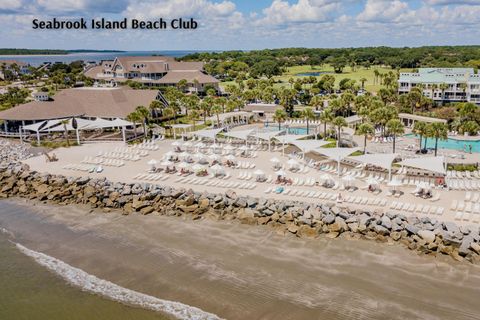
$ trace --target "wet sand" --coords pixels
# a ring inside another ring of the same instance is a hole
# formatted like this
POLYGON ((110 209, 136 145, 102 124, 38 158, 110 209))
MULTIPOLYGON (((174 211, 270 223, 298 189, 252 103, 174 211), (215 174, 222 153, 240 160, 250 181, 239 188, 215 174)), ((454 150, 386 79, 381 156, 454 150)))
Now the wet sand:
POLYGON ((85 208, 38 205, 32 207, 22 200, 16 202, 1 200, 0 205, 0 225, 13 233, 15 241, 33 250, 45 253, 96 276, 124 287, 164 299, 181 302, 228 319, 480 319, 480 306, 477 301, 480 294, 480 267, 453 261, 446 257, 419 256, 400 246, 391 246, 364 240, 326 239, 307 240, 273 234, 267 227, 256 227, 241 225, 236 222, 192 221, 177 217, 129 215, 123 216, 117 213, 91 213, 85 208))

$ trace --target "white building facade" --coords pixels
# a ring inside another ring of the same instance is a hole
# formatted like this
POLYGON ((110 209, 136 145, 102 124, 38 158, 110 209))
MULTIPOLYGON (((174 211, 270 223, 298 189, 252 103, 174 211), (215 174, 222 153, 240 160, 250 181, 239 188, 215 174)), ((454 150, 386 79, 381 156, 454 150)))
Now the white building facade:
POLYGON ((410 92, 413 87, 421 87, 423 94, 437 103, 462 102, 472 102, 480 105, 480 74, 476 74, 472 68, 420 68, 417 73, 401 73, 398 82, 399 85, 398 90, 399 94, 404 94, 410 92))

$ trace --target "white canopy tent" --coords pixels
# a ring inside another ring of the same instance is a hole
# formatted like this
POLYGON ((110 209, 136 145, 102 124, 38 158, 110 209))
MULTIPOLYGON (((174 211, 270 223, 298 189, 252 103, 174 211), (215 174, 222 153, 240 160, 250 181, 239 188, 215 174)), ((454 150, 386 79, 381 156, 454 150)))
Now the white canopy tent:
POLYGON ((305 158, 305 154, 309 152, 316 151, 314 150, 330 143, 329 141, 321 140, 294 140, 289 143, 297 147, 302 151, 303 155, 305 158))
POLYGON ((445 159, 443 156, 439 156, 435 157, 424 157, 407 159, 397 163, 400 165, 404 166, 420 169, 444 175, 446 174, 445 159))
POLYGON ((357 156, 350 157, 348 158, 365 164, 369 164, 374 166, 383 168, 389 171, 389 181, 391 178, 391 171, 393 162, 398 155, 395 153, 389 153, 387 154, 368 154, 357 156))
POLYGON ((358 148, 348 148, 336 147, 334 148, 317 148, 313 150, 315 152, 328 157, 328 158, 333 160, 337 162, 337 173, 340 174, 340 164, 341 160, 358 150, 358 148))
POLYGON ((280 130, 282 131, 276 131, 258 132, 252 135, 258 139, 265 140, 269 142, 269 152, 271 149, 271 145, 270 143, 271 139, 285 132, 285 130, 280 130))
MULTIPOLYGON (((284 135, 278 135, 273 138, 278 141, 281 142, 283 147, 286 145, 284 144, 290 144, 293 142, 304 138, 309 136, 311 135, 294 135, 288 134, 284 135)), ((284 156, 284 152, 285 148, 282 149, 282 153, 284 156)))
POLYGON ((253 132, 255 130, 251 129, 248 129, 250 130, 232 131, 231 131, 223 133, 224 136, 241 140, 244 140, 246 143, 248 139, 248 138, 253 132))
POLYGON ((216 142, 216 135, 222 131, 223 131, 224 128, 218 128, 216 129, 206 129, 193 132, 194 135, 198 137, 205 138, 212 140, 215 142, 216 142))

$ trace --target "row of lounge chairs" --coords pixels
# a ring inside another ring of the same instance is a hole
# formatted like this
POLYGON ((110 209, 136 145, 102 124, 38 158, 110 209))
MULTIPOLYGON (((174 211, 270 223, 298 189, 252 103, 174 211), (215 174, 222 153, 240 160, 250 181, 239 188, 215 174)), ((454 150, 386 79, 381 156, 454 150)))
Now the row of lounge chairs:
POLYGON ((99 173, 103 172, 103 170, 102 166, 95 166, 84 164, 68 164, 63 167, 63 169, 70 170, 87 172, 94 173, 94 172, 99 173))
MULTIPOLYGON (((114 150, 114 152, 124 153, 128 153, 134 155, 138 155, 142 157, 148 156, 149 154, 149 152, 145 150, 138 149, 134 149, 131 147, 116 147, 114 150)), ((103 152, 99 152, 99 155, 107 153, 108 152, 101 153, 103 152)))
POLYGON ((226 181, 223 179, 209 179, 204 177, 200 178, 196 177, 188 177, 185 179, 177 179, 176 183, 177 182, 181 182, 186 184, 199 185, 224 188, 243 189, 253 189, 257 186, 255 183, 245 182, 226 181))
POLYGON ((480 179, 480 171, 476 170, 477 171, 462 171, 449 170, 447 173, 446 177, 449 178, 458 178, 462 179, 466 178, 471 179, 480 179))
POLYGON ((253 163, 244 161, 237 161, 236 166, 232 168, 239 169, 252 169, 256 167, 257 166, 253 163))
POLYGON ((480 190, 480 181, 464 179, 447 179, 447 184, 450 189, 455 190, 480 190))
POLYGON ((121 160, 113 159, 106 159, 89 157, 85 157, 81 162, 87 164, 101 164, 105 166, 120 167, 125 165, 125 162, 121 160))
POLYGON ((135 150, 136 149, 144 150, 155 151, 159 149, 158 145, 157 145, 153 142, 142 142, 144 143, 137 144, 133 144, 131 148, 135 150))
POLYGON ((393 201, 390 205, 390 209, 392 210, 401 211, 402 213, 411 212, 409 213, 424 214, 428 214, 443 215, 444 211, 444 208, 440 206, 433 206, 420 204, 408 203, 393 201))
POLYGON ((134 177, 135 180, 158 181, 164 181, 168 179, 169 177, 169 175, 163 174, 139 174, 134 177))
POLYGON ((98 152, 97 157, 109 159, 117 159, 129 161, 139 161, 141 158, 141 156, 145 156, 149 154, 143 155, 129 153, 115 152, 98 152))

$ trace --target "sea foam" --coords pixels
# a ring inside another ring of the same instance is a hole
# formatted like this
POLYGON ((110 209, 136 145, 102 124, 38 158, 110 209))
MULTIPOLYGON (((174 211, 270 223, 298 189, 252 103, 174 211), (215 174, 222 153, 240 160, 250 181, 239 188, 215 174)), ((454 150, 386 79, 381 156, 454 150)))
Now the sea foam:
POLYGON ((179 319, 192 320, 209 320, 220 319, 218 316, 201 310, 201 309, 183 304, 178 302, 165 300, 161 299, 125 288, 108 281, 96 277, 53 257, 29 249, 17 243, 16 245, 19 250, 26 255, 32 258, 41 265, 54 272, 71 284, 80 288, 85 291, 101 295, 109 298, 115 301, 169 314, 179 319))

